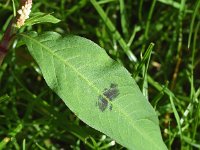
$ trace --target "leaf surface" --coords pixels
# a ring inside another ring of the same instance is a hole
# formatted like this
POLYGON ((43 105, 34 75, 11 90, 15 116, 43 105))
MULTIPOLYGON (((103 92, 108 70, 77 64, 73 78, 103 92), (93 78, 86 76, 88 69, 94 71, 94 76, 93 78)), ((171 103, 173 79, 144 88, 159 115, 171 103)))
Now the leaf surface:
POLYGON ((137 150, 163 150, 167 149, 163 142, 161 137, 157 115, 151 105, 144 97, 128 71, 117 62, 111 59, 104 50, 90 40, 77 36, 68 36, 64 37, 54 32, 47 32, 41 35, 32 37, 32 36, 26 34, 22 34, 23 40, 26 44, 31 54, 37 62, 40 67, 44 77, 47 83, 52 90, 56 92, 65 103, 79 118, 90 126, 106 134, 127 148, 137 150))

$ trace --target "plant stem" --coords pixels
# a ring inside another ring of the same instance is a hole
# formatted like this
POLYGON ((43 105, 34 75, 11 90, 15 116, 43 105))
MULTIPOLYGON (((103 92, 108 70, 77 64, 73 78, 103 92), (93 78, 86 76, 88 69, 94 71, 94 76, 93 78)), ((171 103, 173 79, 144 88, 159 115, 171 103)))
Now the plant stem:
POLYGON ((12 25, 13 25, 13 20, 15 19, 12 19, 9 24, 2 39, 0 43, 0 66, 2 62, 7 53, 9 48, 11 44, 12 37, 14 36, 12 25))

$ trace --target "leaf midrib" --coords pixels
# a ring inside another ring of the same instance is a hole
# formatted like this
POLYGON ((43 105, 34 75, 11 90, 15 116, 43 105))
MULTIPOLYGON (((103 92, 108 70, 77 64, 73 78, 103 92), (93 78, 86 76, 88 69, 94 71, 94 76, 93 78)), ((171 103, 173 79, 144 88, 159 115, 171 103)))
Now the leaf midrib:
MULTIPOLYGON (((84 76, 72 65, 66 60, 65 60, 61 57, 55 53, 53 52, 52 51, 50 48, 45 45, 41 43, 35 39, 27 35, 23 34, 20 34, 25 37, 26 37, 32 41, 33 43, 33 41, 39 45, 43 48, 47 50, 46 51, 56 57, 67 66, 68 66, 75 72, 84 80, 85 80, 87 84, 88 82, 88 85, 92 87, 97 93, 98 94, 104 96, 100 90, 101 89, 99 89, 91 82, 84 76)), ((120 108, 116 103, 115 105, 116 107, 119 112, 119 113, 123 114, 126 119, 130 124, 133 128, 133 129, 137 130, 138 133, 147 139, 147 141, 151 141, 151 143, 153 143, 159 150, 159 146, 153 141, 151 137, 147 136, 147 134, 146 134, 136 126, 128 114, 121 109, 120 108)), ((105 97, 107 101, 109 101, 110 102, 108 98, 106 97, 105 97)), ((147 120, 149 119, 144 119, 147 120)), ((44 40, 43 42, 45 42, 44 40)))

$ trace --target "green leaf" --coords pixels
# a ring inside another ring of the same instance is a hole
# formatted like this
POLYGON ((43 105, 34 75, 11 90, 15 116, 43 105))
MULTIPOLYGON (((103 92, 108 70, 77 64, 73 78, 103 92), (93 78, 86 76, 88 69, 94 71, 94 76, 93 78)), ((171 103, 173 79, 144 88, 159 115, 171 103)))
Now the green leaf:
POLYGON ((30 26, 35 24, 44 23, 48 23, 46 22, 50 23, 54 23, 54 24, 59 22, 61 21, 50 14, 46 14, 41 12, 35 12, 37 13, 32 13, 29 19, 26 20, 25 24, 26 26, 30 26))
POLYGON ((40 67, 44 77, 47 83, 52 90, 56 92, 65 103, 79 118, 90 126, 106 134, 124 146, 130 149, 141 150, 163 150, 167 149, 163 142, 161 137, 157 115, 149 102, 145 99, 134 80, 126 69, 117 62, 112 60, 106 53, 104 49, 101 48, 91 41, 81 37, 71 35, 64 37, 54 32, 48 32, 41 35, 34 37, 26 34, 22 34, 23 39, 27 46, 31 54, 37 62, 40 67))

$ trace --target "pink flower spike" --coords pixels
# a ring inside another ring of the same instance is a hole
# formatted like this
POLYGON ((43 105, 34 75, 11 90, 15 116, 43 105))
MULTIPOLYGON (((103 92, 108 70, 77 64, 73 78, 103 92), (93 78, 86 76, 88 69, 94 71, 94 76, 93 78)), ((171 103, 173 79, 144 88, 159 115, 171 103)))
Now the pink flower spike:
POLYGON ((22 0, 21 3, 22 6, 20 7, 22 8, 17 11, 19 15, 19 18, 18 16, 16 26, 19 28, 24 25, 25 21, 25 20, 29 18, 29 15, 31 11, 32 5, 32 0, 22 0))

